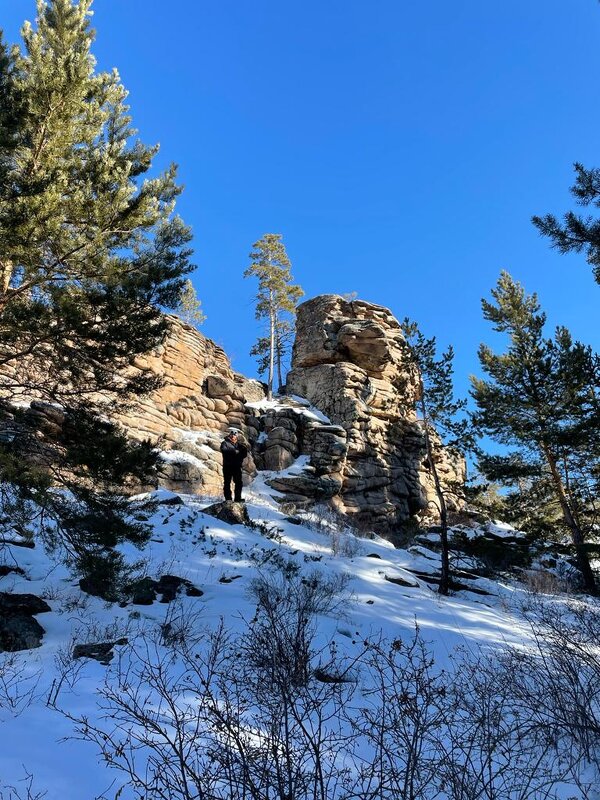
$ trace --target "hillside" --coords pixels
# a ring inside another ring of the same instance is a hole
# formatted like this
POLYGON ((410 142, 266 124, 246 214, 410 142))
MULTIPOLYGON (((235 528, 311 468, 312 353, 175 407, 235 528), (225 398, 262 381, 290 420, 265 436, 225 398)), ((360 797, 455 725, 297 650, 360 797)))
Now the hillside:
MULTIPOLYGON (((247 507, 253 527, 228 524, 204 513, 210 498, 177 495, 161 490, 153 496, 159 504, 153 518, 153 538, 143 553, 132 548, 126 553, 137 574, 157 580, 166 574, 186 579, 202 596, 187 596, 185 587, 169 602, 151 601, 147 583, 138 585, 136 597, 111 604, 85 593, 63 566, 48 558, 39 547, 31 549, 6 544, 2 549, 1 592, 34 594, 44 599, 52 610, 36 615, 45 632, 39 649, 2 654, 0 776, 4 787, 1 797, 91 798, 202 797, 198 788, 167 794, 128 786, 127 775, 104 764, 97 745, 81 739, 75 729, 99 727, 112 734, 116 725, 127 743, 135 743, 132 724, 98 707, 106 704, 105 688, 123 698, 132 688, 141 708, 149 708, 170 731, 169 710, 153 682, 158 674, 177 685, 176 705, 187 710, 186 725, 192 725, 189 708, 200 710, 201 685, 193 686, 186 658, 189 649, 203 665, 216 633, 230 637, 264 634, 259 585, 283 592, 275 602, 275 617, 284 629, 290 622, 299 586, 319 586, 313 611, 308 606, 306 631, 310 654, 305 685, 333 692, 322 700, 328 711, 343 701, 336 689, 348 692, 347 707, 377 706, 371 694, 376 682, 368 660, 385 639, 402 658, 412 651, 413 669, 399 672, 408 683, 402 691, 415 692, 423 722, 430 718, 423 681, 442 674, 446 689, 464 684, 467 664, 497 664, 507 648, 527 649, 536 643, 523 608, 549 608, 558 619, 569 605, 566 597, 534 595, 515 583, 477 577, 449 598, 441 598, 426 577, 436 570, 438 555, 423 542, 403 551, 378 537, 359 538, 315 512, 286 518, 261 478, 247 492, 247 507), (118 641, 102 664, 92 658, 73 658, 76 645, 118 641), (426 670, 414 650, 415 625, 431 661, 426 670), (333 680, 343 664, 344 681, 333 680)), ((505 766, 498 777, 498 794, 488 786, 471 795, 433 790, 433 783, 419 797, 596 797, 592 764, 579 775, 588 789, 576 788, 572 778, 537 790, 534 775, 529 793, 523 793, 521 782, 525 751, 513 740, 507 757, 502 740, 494 757, 505 766)), ((325 715, 321 721, 329 732, 323 758, 327 764, 347 758, 349 771, 356 770, 360 753, 368 764, 374 745, 364 731, 353 739, 347 721, 325 715), (344 734, 334 747, 333 733, 344 734)), ((256 697, 246 704, 238 724, 255 726, 261 705, 256 697)), ((329 783, 324 798, 347 798, 342 777, 329 783)), ((495 537, 514 541, 520 535, 506 526, 490 527, 495 537)), ((136 771, 146 775, 148 747, 135 752, 136 771)), ((211 724, 201 713, 194 737, 204 742, 211 724)), ((304 710, 313 727, 320 712, 318 702, 304 710)), ((231 797, 217 779, 212 797, 231 797)), ((319 797, 317 790, 298 790, 294 797, 319 797)), ((188 751, 190 764, 208 753, 188 751)), ((149 767, 165 776, 165 766, 151 761, 149 767)), ((240 678, 246 674, 242 656, 236 663, 240 678)), ((424 731, 423 749, 431 747, 430 731, 424 731)), ((279 797, 273 786, 261 796, 279 797)), ((377 797, 397 796, 390 787, 377 797)), ((276 689, 262 683, 276 702, 276 689)), ((306 752, 304 766, 314 773, 306 752)))

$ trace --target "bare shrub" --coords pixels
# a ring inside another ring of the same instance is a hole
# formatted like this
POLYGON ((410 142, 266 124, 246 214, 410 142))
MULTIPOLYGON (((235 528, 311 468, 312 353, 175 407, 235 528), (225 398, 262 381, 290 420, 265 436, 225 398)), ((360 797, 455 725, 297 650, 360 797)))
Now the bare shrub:
POLYGON ((34 776, 25 770, 24 777, 18 780, 18 786, 12 785, 0 785, 0 800, 43 800, 47 795, 47 791, 36 790, 34 787, 34 776))
POLYGON ((205 635, 202 623, 202 615, 200 611, 192 611, 179 600, 168 603, 164 621, 159 628, 160 633, 159 642, 163 646, 174 649, 183 648, 190 648, 201 642, 205 635))
POLYGON ((470 654, 463 657, 457 665, 456 678, 449 690, 448 696, 452 705, 451 723, 440 745, 445 755, 440 765, 440 772, 449 800, 529 800, 546 798, 564 775, 551 730, 537 729, 529 724, 530 710, 518 702, 513 690, 514 673, 500 657, 480 655, 476 659, 470 654))
POLYGON ((540 594, 555 595, 572 592, 574 588, 573 580, 567 576, 560 576, 549 570, 541 568, 537 569, 524 570, 522 574, 522 579, 526 589, 533 594, 540 594))
POLYGON ((360 539, 373 538, 372 528, 360 524, 359 520, 342 513, 332 506, 324 503, 313 505, 309 510, 300 510, 297 515, 304 525, 310 529, 326 535, 330 540, 331 549, 334 556, 353 558, 361 554, 362 550, 360 539))
POLYGON ((42 674, 42 669, 28 671, 27 664, 22 653, 16 652, 2 652, 0 656, 0 708, 7 709, 12 716, 18 716, 36 700, 38 688, 42 674))
POLYGON ((529 728, 540 732, 551 730, 557 746, 569 763, 569 771, 582 790, 586 788, 580 776, 582 764, 591 767, 600 777, 600 611, 597 601, 582 601, 571 599, 565 603, 549 605, 541 602, 527 610, 535 643, 533 653, 507 652, 505 662, 513 672, 512 691, 518 704, 527 709, 529 728))
POLYGON ((288 682, 295 686, 307 685, 310 674, 310 665, 314 655, 312 646, 316 625, 316 615, 330 613, 340 606, 344 599, 342 593, 347 581, 346 576, 326 577, 317 572, 301 575, 281 569, 277 572, 260 575, 250 584, 250 594, 257 602, 256 613, 242 642, 245 658, 250 665, 264 671, 269 681, 288 682))
POLYGON ((330 539, 332 554, 335 556, 351 559, 361 555, 363 551, 363 547, 359 539, 352 533, 344 531, 332 531, 330 534, 330 539))
POLYGON ((74 641, 70 640, 69 642, 59 647, 54 657, 54 662, 56 674, 52 681, 47 697, 46 704, 50 706, 55 706, 59 696, 65 685, 69 690, 73 691, 78 681, 85 664, 84 660, 80 659, 75 659, 73 656, 74 641))
POLYGON ((256 615, 241 635, 230 636, 223 626, 168 642, 144 633, 120 657, 99 694, 101 715, 93 719, 72 717, 80 737, 95 742, 106 762, 124 772, 135 792, 148 800, 503 800, 546 800, 564 795, 565 784, 578 789, 577 800, 591 800, 600 766, 600 623, 596 606, 569 603, 562 614, 544 605, 531 619, 534 646, 526 650, 502 650, 488 655, 466 651, 456 657, 451 672, 439 669, 418 630, 405 641, 366 640, 354 660, 339 658, 334 645, 322 651, 315 646, 316 614, 333 612, 342 597, 338 587, 321 576, 304 576, 283 570, 257 578, 251 589, 258 605, 256 615))
POLYGON ((355 754, 358 794, 359 798, 396 798, 400 800, 439 798, 439 742, 449 723, 446 675, 434 669, 434 661, 416 628, 414 637, 406 643, 398 639, 391 642, 380 641, 368 644, 364 661, 370 680, 370 688, 363 692, 365 702, 350 719, 356 733, 369 746, 355 754))
POLYGON ((285 682, 269 683, 266 675, 244 660, 239 640, 231 639, 222 627, 204 637, 201 647, 166 651, 148 637, 138 640, 118 666, 114 681, 108 680, 100 693, 101 719, 73 718, 80 737, 95 742, 107 763, 125 772, 132 787, 144 798, 235 800, 250 798, 257 800, 325 800, 334 796, 344 768, 335 761, 348 736, 343 727, 342 707, 352 692, 352 683, 324 683, 313 678, 306 686, 298 687, 285 682))

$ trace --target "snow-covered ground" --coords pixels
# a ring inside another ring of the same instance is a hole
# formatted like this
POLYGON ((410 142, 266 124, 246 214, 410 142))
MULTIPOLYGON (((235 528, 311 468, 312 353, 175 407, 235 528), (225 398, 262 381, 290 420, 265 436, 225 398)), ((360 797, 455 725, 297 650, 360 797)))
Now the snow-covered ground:
MULTIPOLYGON (((0 591, 35 594, 45 598, 53 611, 36 617, 46 632, 40 649, 0 656, 7 663, 6 680, 13 676, 14 685, 0 689, 5 701, 0 701, 0 785, 18 785, 26 798, 24 776, 33 775, 33 790, 46 791, 48 800, 139 797, 126 788, 119 792, 126 780, 121 773, 106 768, 93 744, 73 738, 73 725, 51 705, 50 698, 73 715, 97 718, 97 688, 118 664, 121 647, 115 646, 116 657, 108 668, 94 660, 79 660, 77 670, 63 678, 75 643, 114 640, 124 636, 132 643, 140 631, 152 629, 183 614, 212 630, 223 621, 230 631, 243 631, 255 612, 255 601, 247 593, 252 580, 283 562, 295 564, 299 573, 341 576, 345 601, 336 610, 318 617, 317 647, 334 643, 341 657, 356 655, 369 637, 410 640, 418 623, 424 640, 430 644, 438 668, 452 670, 451 655, 459 648, 493 651, 507 646, 526 647, 530 631, 517 609, 525 593, 523 587, 481 578, 472 584, 490 594, 462 591, 444 599, 413 573, 430 574, 438 556, 424 546, 400 551, 381 538, 359 539, 349 532, 327 531, 327 526, 299 524, 298 518, 286 518, 260 481, 245 491, 249 516, 260 525, 254 529, 224 523, 202 513, 210 499, 185 496, 182 504, 167 504, 171 493, 156 493, 162 502, 153 518, 154 533, 145 550, 126 549, 130 562, 142 561, 139 570, 156 580, 166 573, 188 579, 203 592, 201 597, 182 596, 170 604, 120 606, 83 593, 65 567, 50 560, 43 550, 5 546, 1 556, 6 564, 22 567, 24 575, 11 573, 0 579, 0 591), (6 707, 12 697, 14 708, 6 707)), ((497 525, 497 536, 508 533, 508 527, 497 525)))

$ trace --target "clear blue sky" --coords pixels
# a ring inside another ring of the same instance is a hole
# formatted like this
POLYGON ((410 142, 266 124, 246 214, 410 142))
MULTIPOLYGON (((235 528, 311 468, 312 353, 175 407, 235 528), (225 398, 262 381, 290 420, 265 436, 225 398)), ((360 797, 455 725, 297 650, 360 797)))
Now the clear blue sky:
MULTIPOLYGON (((161 142, 160 164, 177 161, 185 191, 177 209, 193 228, 198 271, 193 278, 208 318, 202 330, 223 345, 238 370, 253 375, 255 367, 248 353, 256 334, 252 302, 254 285, 242 277, 252 243, 266 232, 283 233, 296 278, 307 294, 358 292, 359 297, 389 306, 397 316, 417 319, 424 332, 456 347, 457 386, 465 392, 468 374, 479 371, 475 352, 480 341, 494 341, 479 307, 504 267, 539 296, 552 324, 567 324, 576 336, 600 349, 598 318, 600 292, 583 257, 559 257, 530 224, 530 215, 571 209, 572 161, 600 166, 600 4, 594 0, 431 0, 420 2, 348 0, 212 0, 94 0, 95 52, 101 69, 117 67, 129 92, 134 122, 145 142, 161 142)), ((16 41, 21 21, 35 17, 35 0, 0 0, 0 22, 9 40, 16 41)))

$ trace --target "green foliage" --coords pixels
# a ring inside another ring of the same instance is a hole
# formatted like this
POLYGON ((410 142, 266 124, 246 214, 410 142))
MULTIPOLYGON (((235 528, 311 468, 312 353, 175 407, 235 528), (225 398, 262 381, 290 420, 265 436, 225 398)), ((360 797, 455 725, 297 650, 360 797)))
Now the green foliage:
POLYGON ((115 424, 99 418, 93 411, 78 410, 65 413, 58 430, 50 432, 30 410, 12 409, 11 434, 0 445, 0 481, 3 516, 1 527, 4 532, 30 536, 41 535, 49 548, 60 552, 71 565, 88 579, 94 578, 87 571, 88 566, 104 560, 113 572, 112 589, 117 585, 117 566, 123 561, 114 551, 115 546, 126 540, 142 547, 151 533, 145 519, 155 509, 152 503, 129 501, 123 494, 123 487, 130 483, 137 487, 153 480, 157 454, 149 442, 131 441, 115 424), (26 529, 23 525, 23 518, 29 521, 26 529))
POLYGON ((483 343, 479 350, 480 363, 489 380, 472 378, 472 393, 477 406, 473 419, 478 431, 504 446, 505 452, 488 455, 480 453, 479 466, 486 477, 513 488, 512 503, 521 503, 536 519, 534 526, 541 530, 553 523, 569 533, 573 541, 587 588, 594 591, 594 581, 585 551, 584 542, 594 529, 597 521, 595 506, 600 470, 600 450, 598 444, 600 372, 598 358, 589 347, 574 341, 565 328, 557 328, 552 339, 543 336, 546 318, 535 295, 526 295, 524 288, 504 272, 492 292, 493 302, 483 301, 484 317, 493 323, 494 330, 509 335, 509 344, 505 354, 496 354, 483 343))
MULTIPOLYGON (((276 365, 280 364, 284 366, 289 355, 294 340, 295 328, 293 322, 281 318, 276 325, 275 330, 275 341, 274 360, 276 365)), ((270 361, 270 337, 266 336, 260 336, 257 341, 250 351, 250 355, 256 356, 258 364, 258 373, 262 375, 268 374, 270 361)))
POLYGON ((454 398, 453 379, 453 367, 454 351, 451 345, 437 358, 437 346, 435 337, 427 340, 419 329, 416 323, 405 318, 401 325, 407 347, 408 363, 416 370, 419 387, 419 395, 417 403, 425 427, 433 428, 444 441, 444 446, 458 454, 462 455, 470 446, 468 418, 460 415, 466 407, 466 400, 454 398))
POLYGON ((453 379, 453 350, 451 346, 437 358, 435 337, 427 340, 415 323, 406 318, 400 326, 404 335, 407 362, 416 375, 418 384, 417 407, 419 411, 426 447, 428 467, 434 481, 441 527, 442 573, 439 588, 440 593, 447 594, 449 587, 448 512, 448 499, 451 494, 454 498, 462 496, 462 487, 450 485, 441 481, 437 465, 440 437, 448 453, 460 458, 470 444, 470 432, 468 419, 460 414, 465 410, 466 401, 454 398, 453 379))
MULTIPOLYGON (((542 235, 549 237, 553 247, 563 254, 571 252, 585 252, 587 261, 592 267, 595 280, 600 284, 600 219, 595 219, 591 216, 582 216, 569 210, 564 216, 562 225, 554 215, 535 216, 531 219, 542 235)), ((596 168, 587 169, 581 163, 575 163, 574 167, 576 175, 575 184, 570 188, 579 206, 600 208, 600 169, 596 168)))
POLYGON ((45 363, 44 393, 55 402, 69 402, 85 387, 86 393, 100 389, 122 396, 151 387, 153 381, 138 374, 124 378, 124 370, 136 357, 161 341, 168 325, 159 308, 177 306, 183 284, 182 275, 189 271, 189 229, 172 213, 178 190, 173 166, 160 176, 142 181, 158 149, 135 141, 125 103, 126 93, 116 72, 95 74, 91 46, 94 36, 88 25, 90 0, 73 4, 68 0, 54 0, 50 4, 38 3, 37 30, 27 23, 23 27, 24 51, 0 52, 0 93, 11 101, 0 112, 0 365, 10 364, 16 371, 10 390, 28 384, 28 357, 32 355, 45 363))
POLYGON ((293 337, 293 318, 298 301, 303 294, 301 287, 292 283, 291 265, 280 234, 266 234, 254 244, 250 257, 250 266, 244 271, 244 277, 254 277, 258 279, 255 315, 257 320, 267 319, 268 323, 268 336, 259 337, 250 354, 257 356, 259 361, 259 373, 268 373, 268 396, 272 397, 275 365, 277 366, 280 389, 282 384, 282 366, 293 337))
POLYGON ((131 367, 137 357, 162 342, 169 324, 161 309, 178 307, 190 266, 190 231, 173 212, 179 192, 174 165, 156 177, 148 177, 157 149, 136 141, 118 72, 96 72, 91 48, 95 36, 89 25, 91 0, 38 2, 37 26, 24 23, 22 49, 0 45, 0 388, 0 483, 9 511, 5 527, 17 522, 17 508, 28 508, 44 536, 48 530, 78 568, 101 557, 118 566, 112 547, 124 538, 141 544, 148 532, 131 505, 116 494, 124 484, 150 481, 157 456, 149 445, 131 443, 93 407, 100 391, 106 400, 121 401, 158 386, 158 378, 131 367), (39 427, 34 414, 21 413, 18 407, 20 398, 35 398, 61 411, 62 421, 50 434, 39 427))
POLYGON ((201 303, 191 280, 186 278, 180 294, 177 312, 181 319, 188 324, 198 327, 207 319, 201 308, 201 303))

